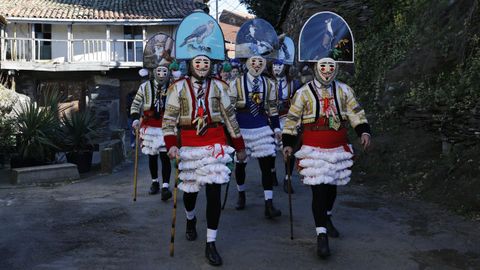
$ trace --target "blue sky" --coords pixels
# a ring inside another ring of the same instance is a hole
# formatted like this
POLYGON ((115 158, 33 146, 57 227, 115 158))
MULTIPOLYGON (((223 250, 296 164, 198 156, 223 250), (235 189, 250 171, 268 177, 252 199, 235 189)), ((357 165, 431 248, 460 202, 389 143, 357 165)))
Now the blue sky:
MULTIPOLYGON (((225 9, 232 11, 236 11, 245 13, 249 13, 248 12, 245 6, 241 4, 238 0, 219 0, 218 3, 218 8, 219 16, 224 8, 225 9)), ((216 12, 216 2, 215 0, 211 0, 209 1, 210 11, 210 15, 215 18, 216 12)))

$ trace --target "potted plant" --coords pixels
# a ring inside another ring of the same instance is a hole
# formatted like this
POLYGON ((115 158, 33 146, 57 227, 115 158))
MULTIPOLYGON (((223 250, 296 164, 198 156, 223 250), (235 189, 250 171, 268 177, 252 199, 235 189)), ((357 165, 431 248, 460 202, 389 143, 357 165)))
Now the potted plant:
POLYGON ((61 118, 63 130, 63 145, 66 152, 67 161, 76 164, 80 173, 88 172, 91 168, 93 151, 94 151, 94 140, 100 136, 98 129, 99 125, 91 111, 85 110, 83 111, 73 111, 69 114, 63 113, 61 118))

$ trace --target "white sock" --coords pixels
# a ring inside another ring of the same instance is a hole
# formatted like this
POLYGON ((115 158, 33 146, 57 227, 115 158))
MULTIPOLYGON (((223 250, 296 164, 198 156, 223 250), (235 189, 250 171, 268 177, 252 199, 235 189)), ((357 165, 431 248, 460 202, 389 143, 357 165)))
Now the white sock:
POLYGON ((316 231, 317 235, 321 233, 327 233, 327 229, 324 227, 316 227, 316 231))
POLYGON ((264 194, 265 200, 273 199, 273 191, 271 190, 264 190, 264 194))
POLYGON ((243 185, 237 185, 237 190, 240 192, 242 192, 246 190, 245 184, 241 184, 243 185))
POLYGON ((185 210, 186 216, 188 220, 193 220, 195 217, 195 210, 189 211, 185 210))
POLYGON ((152 182, 158 182, 158 178, 154 178, 156 179, 152 179, 152 182))
POLYGON ((332 211, 327 211, 327 215, 330 216, 332 215, 332 211))
POLYGON ((162 186, 162 188, 169 188, 169 183, 163 183, 162 186))
POLYGON ((207 243, 211 242, 215 242, 216 241, 217 231, 217 230, 208 229, 207 227, 207 243))

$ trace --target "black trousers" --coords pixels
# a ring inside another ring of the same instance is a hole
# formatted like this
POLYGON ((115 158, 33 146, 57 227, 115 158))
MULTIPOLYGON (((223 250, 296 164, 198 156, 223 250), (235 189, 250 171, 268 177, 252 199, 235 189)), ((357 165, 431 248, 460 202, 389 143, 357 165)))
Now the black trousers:
MULTIPOLYGON (((218 227, 221 211, 221 184, 206 184, 206 191, 207 205, 206 210, 207 224, 207 228, 214 230, 218 229, 218 227)), ((195 209, 196 201, 199 192, 192 193, 188 193, 184 192, 183 199, 184 204, 186 211, 192 211, 195 209)))
MULTIPOLYGON (((169 183, 171 172, 171 167, 170 160, 166 152, 160 152, 160 157, 162 168, 162 177, 163 183, 169 183)), ((149 155, 149 167, 152 179, 157 179, 158 177, 158 155, 149 155)))
MULTIPOLYGON (((272 190, 273 188, 272 162, 272 160, 276 157, 261 157, 263 158, 258 158, 259 165, 261 170, 262 180, 262 185, 264 190, 272 190)), ((248 163, 236 163, 235 170, 235 175, 236 181, 238 185, 242 185, 245 184, 246 172, 245 172, 247 164, 248 163)))
POLYGON ((333 208, 337 193, 337 185, 321 184, 319 185, 311 185, 312 193, 312 210, 315 222, 315 227, 326 227, 327 221, 327 211, 331 211, 333 208))

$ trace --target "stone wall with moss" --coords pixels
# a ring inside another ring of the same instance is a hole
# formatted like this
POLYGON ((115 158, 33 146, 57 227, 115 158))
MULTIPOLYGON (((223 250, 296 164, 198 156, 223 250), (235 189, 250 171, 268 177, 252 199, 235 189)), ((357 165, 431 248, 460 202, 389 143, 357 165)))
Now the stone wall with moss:
POLYGON ((299 30, 310 15, 323 10, 333 11, 344 17, 352 28, 356 42, 354 75, 343 74, 342 78, 355 89, 360 100, 368 111, 374 132, 374 146, 368 155, 361 154, 356 170, 360 180, 377 184, 396 192, 417 194, 468 212, 480 212, 480 157, 472 151, 479 150, 480 132, 480 15, 479 0, 367 0, 337 1, 293 0, 282 27, 283 31, 297 39, 299 30))

